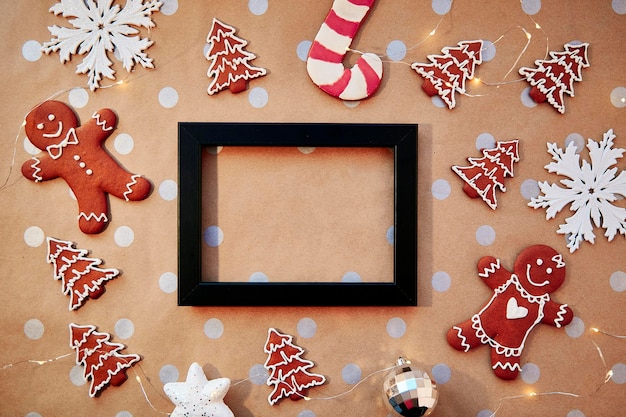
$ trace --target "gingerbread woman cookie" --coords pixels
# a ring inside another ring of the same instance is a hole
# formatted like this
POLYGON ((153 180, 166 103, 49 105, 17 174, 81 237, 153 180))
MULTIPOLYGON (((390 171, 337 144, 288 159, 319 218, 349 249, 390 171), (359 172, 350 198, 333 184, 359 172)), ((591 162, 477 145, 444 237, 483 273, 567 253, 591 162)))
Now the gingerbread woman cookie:
POLYGON ((570 323, 573 318, 573 311, 565 304, 559 304, 550 299, 550 294, 560 287, 565 278, 566 268, 561 255, 552 248, 544 245, 533 245, 523 250, 516 259, 513 273, 502 267, 499 259, 489 256, 480 259, 477 266, 478 274, 486 285, 493 289, 494 294, 484 307, 470 319, 454 326, 447 332, 447 342, 456 349, 467 352, 472 348, 487 343, 491 348, 491 360, 492 368, 496 376, 508 380, 516 378, 520 370, 520 356, 527 338, 534 327, 539 323, 549 324, 559 328, 570 323))
POLYGON ((126 201, 136 201, 145 199, 150 193, 152 187, 150 182, 140 175, 128 172, 104 149, 103 144, 113 131, 117 120, 115 113, 109 109, 102 109, 94 113, 90 121, 80 126, 74 111, 64 103, 57 101, 46 101, 36 107, 27 115, 24 128, 27 136, 33 145, 44 152, 27 161, 22 166, 22 175, 31 180, 37 182, 59 178, 63 178, 74 193, 79 207, 78 221, 80 229, 86 234, 96 234, 104 230, 109 220, 108 193, 126 201))

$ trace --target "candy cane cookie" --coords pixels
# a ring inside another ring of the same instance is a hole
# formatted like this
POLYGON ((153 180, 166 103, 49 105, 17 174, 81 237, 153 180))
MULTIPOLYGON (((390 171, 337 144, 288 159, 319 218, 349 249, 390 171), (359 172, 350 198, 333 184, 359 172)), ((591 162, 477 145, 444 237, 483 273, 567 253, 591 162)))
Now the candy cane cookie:
POLYGON ((382 61, 378 56, 372 53, 365 53, 356 62, 352 68, 346 68, 342 62, 360 25, 376 0, 334 0, 330 11, 321 26, 310 49, 307 61, 307 71, 312 81, 326 93, 344 100, 361 100, 374 94, 380 84, 383 73, 382 61))

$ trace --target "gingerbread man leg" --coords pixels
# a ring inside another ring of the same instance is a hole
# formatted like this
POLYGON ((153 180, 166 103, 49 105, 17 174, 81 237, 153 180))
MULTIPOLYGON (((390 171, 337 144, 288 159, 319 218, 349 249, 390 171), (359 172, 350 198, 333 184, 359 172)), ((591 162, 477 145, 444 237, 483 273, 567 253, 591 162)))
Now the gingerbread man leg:
POLYGON ((455 349, 466 352, 472 348, 483 344, 476 334, 476 330, 472 326, 473 323, 471 319, 454 326, 447 332, 447 342, 455 349))
POLYGON ((497 353, 501 349, 498 347, 491 347, 491 361, 494 374, 501 379, 512 380, 516 378, 521 370, 519 356, 507 356, 503 353, 497 353))
POLYGON ((79 208, 78 221, 81 231, 87 234, 96 234, 102 232, 106 227, 109 221, 108 214, 108 203, 106 193, 89 189, 86 193, 75 189, 73 190, 77 200, 79 208))

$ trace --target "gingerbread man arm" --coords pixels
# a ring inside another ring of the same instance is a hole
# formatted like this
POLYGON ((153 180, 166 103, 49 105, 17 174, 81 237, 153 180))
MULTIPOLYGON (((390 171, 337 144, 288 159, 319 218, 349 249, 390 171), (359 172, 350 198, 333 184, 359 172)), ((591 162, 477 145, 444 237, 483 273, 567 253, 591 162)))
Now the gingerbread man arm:
POLYGON ((87 122, 77 129, 77 134, 82 141, 86 138, 91 141, 92 140, 99 145, 111 135, 116 126, 117 120, 116 114, 110 109, 106 108, 97 111, 92 115, 92 119, 87 122))
POLYGON ((46 155, 42 154, 33 157, 30 159, 25 161, 22 166, 21 169, 23 176, 32 181, 39 182, 48 180, 58 178, 59 174, 53 161, 46 155))
POLYGON ((502 266, 500 260, 491 256, 485 256, 479 260, 477 265, 478 275, 482 278, 484 283, 493 289, 497 288, 511 278, 512 273, 502 266))
POLYGON ((570 307, 567 306, 567 304, 560 304, 550 300, 545 304, 543 312, 544 312, 544 316, 542 319, 542 323, 551 325, 559 328, 566 325, 570 323, 574 317, 573 312, 570 307))

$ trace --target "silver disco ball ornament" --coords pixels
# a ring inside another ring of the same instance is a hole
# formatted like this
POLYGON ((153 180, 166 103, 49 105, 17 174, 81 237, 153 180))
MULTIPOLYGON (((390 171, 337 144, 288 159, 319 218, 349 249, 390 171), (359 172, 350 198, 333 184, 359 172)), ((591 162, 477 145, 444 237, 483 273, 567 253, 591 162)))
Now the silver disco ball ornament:
POLYGON ((385 402, 395 415, 407 417, 417 417, 428 416, 434 409, 437 403, 438 395, 436 384, 427 373, 411 365, 411 362, 401 357, 397 360, 397 365, 385 378, 383 385, 383 395, 385 402))

